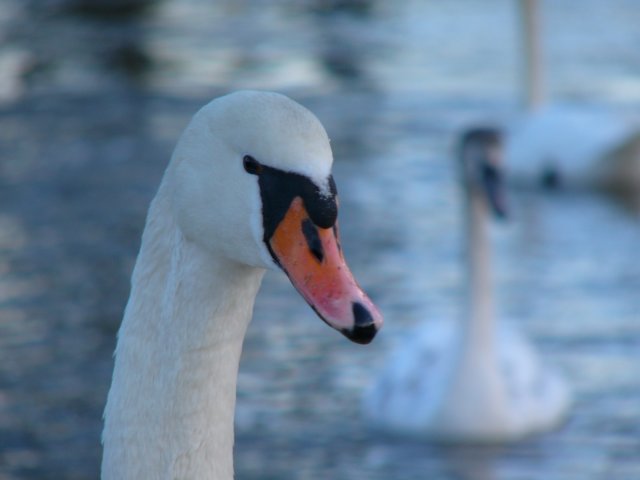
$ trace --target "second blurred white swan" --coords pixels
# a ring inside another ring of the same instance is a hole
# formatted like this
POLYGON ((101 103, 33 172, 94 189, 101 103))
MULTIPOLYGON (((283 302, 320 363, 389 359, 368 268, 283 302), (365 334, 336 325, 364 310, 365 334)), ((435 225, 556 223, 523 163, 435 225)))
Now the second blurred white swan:
POLYGON ((500 136, 496 130, 482 128, 468 131, 462 139, 460 152, 463 190, 465 198, 468 280, 467 308, 463 322, 425 322, 392 356, 381 375, 365 396, 365 412, 373 424, 384 429, 413 434, 437 440, 468 442, 493 442, 510 440, 551 428, 563 419, 569 405, 569 391, 560 377, 544 368, 534 350, 525 338, 503 323, 496 322, 493 307, 490 274, 490 252, 487 233, 487 216, 491 210, 500 217, 505 214, 500 136))

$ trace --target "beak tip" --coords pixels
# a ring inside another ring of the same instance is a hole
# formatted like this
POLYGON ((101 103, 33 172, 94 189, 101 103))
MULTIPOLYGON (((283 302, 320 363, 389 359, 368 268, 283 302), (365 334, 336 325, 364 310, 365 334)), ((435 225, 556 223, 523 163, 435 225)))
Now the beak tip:
POLYGON ((381 321, 376 322, 372 314, 362 303, 355 301, 352 305, 352 309, 354 321, 354 325, 352 329, 348 330, 343 330, 342 333, 353 342, 361 344, 369 344, 373 339, 377 333, 380 327, 381 321))
POLYGON ((373 340, 379 330, 375 324, 371 323, 371 324, 364 326, 360 326, 356 325, 353 329, 349 330, 343 330, 342 333, 350 340, 356 343, 363 345, 369 344, 373 340))

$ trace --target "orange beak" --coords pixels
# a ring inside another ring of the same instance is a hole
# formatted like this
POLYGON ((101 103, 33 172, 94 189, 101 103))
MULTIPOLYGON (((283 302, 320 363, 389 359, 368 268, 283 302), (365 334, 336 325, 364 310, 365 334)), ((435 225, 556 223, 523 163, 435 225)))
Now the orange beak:
POLYGON ((366 344, 370 342, 381 327, 383 322, 382 316, 374 304, 358 285, 346 263, 339 242, 337 224, 330 228, 320 228, 312 222, 304 205, 302 198, 298 196, 293 199, 287 211, 268 241, 268 247, 274 259, 285 272, 294 286, 321 318, 328 324, 341 332, 354 342, 366 344))

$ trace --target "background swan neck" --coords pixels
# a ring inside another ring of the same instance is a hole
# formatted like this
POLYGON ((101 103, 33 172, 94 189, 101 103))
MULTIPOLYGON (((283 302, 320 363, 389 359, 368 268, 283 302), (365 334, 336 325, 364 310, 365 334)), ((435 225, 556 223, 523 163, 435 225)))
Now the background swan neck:
POLYGON ((521 76, 524 87, 524 102, 528 110, 532 111, 542 106, 545 100, 543 57, 542 45, 540 33, 540 24, 539 5, 537 0, 520 0, 520 13, 523 36, 522 35, 523 58, 521 76))
POLYGON ((233 426, 238 366, 244 337, 252 312, 254 301, 264 270, 249 267, 212 255, 183 237, 171 214, 163 185, 151 206, 138 259, 134 270, 131 293, 119 334, 112 385, 105 410, 103 473, 104 479, 155 478, 209 478, 217 480, 230 480, 233 475, 233 426))
POLYGON ((486 346, 492 341, 494 324, 493 295, 491 273, 491 258, 489 245, 488 224, 487 218, 489 214, 486 203, 479 193, 472 187, 467 189, 466 202, 466 233, 467 277, 468 281, 466 321, 466 340, 468 344, 486 346))

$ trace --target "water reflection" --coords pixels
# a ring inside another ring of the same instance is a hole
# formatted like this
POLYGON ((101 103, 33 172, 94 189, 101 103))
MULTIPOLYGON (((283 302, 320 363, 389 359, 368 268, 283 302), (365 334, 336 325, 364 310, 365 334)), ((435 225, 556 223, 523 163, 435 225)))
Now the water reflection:
POLYGON ((134 17, 139 17, 147 13, 154 4, 158 3, 158 0, 61 0, 57 8, 64 13, 78 14, 102 19, 126 20, 134 17))

